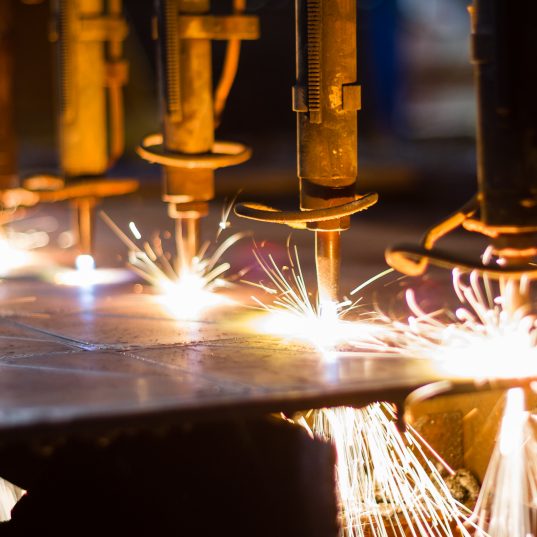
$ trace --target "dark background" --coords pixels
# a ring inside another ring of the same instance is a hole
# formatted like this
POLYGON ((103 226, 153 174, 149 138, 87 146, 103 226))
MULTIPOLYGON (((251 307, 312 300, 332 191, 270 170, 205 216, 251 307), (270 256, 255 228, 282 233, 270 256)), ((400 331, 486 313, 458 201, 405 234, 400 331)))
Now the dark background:
MULTIPOLYGON (((469 25, 465 0, 363 0, 358 2, 358 45, 359 77, 363 90, 363 108, 359 115, 359 149, 360 169, 358 191, 379 190, 387 209, 417 204, 420 209, 441 216, 461 204, 475 190, 474 155, 474 112, 471 68, 468 59, 468 37, 469 25)), ((239 72, 217 135, 224 139, 236 139, 247 143, 254 148, 254 159, 242 166, 219 171, 217 184, 219 193, 226 194, 242 189, 246 194, 264 198, 277 197, 289 205, 296 204, 295 139, 295 116, 291 109, 291 87, 294 81, 294 28, 292 0, 250 0, 248 11, 260 16, 262 36, 258 42, 243 42, 239 72)), ((16 69, 15 73, 17 130, 21 175, 57 167, 55 111, 54 50, 48 38, 50 19, 48 2, 30 6, 16 1, 16 69)), ((125 53, 130 63, 130 80, 125 93, 127 151, 115 171, 118 175, 133 174, 159 194, 159 170, 135 156, 134 149, 144 135, 159 130, 158 105, 156 100, 154 46, 150 36, 151 0, 125 0, 124 4, 130 30, 125 53)), ((214 79, 217 80, 225 45, 221 42, 214 45, 214 79)), ((215 12, 229 12, 231 1, 214 0, 215 12)))

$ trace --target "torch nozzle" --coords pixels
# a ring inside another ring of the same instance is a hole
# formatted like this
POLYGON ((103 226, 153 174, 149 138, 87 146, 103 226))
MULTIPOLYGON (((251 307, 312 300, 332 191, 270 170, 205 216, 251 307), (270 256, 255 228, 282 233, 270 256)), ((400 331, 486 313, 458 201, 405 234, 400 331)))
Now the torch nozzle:
POLYGON ((73 201, 75 211, 74 212, 74 227, 76 234, 79 254, 93 256, 94 225, 94 209, 97 201, 93 198, 78 198, 73 201))
POLYGON ((325 304, 339 302, 340 253, 340 231, 315 231, 315 252, 318 290, 318 300, 321 307, 325 304))
POLYGON ((190 217, 180 217, 175 220, 175 235, 177 255, 177 269, 178 274, 191 267, 194 259, 199 252, 200 244, 200 237, 201 229, 199 217, 190 217))

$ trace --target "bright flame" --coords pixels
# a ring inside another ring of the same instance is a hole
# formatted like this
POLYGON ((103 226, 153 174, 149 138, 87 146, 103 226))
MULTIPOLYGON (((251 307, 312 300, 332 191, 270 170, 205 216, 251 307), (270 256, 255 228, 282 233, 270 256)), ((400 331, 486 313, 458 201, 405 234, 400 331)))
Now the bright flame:
POLYGON ((473 517, 481 529, 476 532, 475 537, 533 537, 537 522, 537 444, 534 432, 529 422, 529 415, 525 408, 524 393, 519 387, 507 391, 506 404, 496 445, 490 460, 473 517))
POLYGON ((261 303, 260 305, 270 314, 254 321, 256 329, 261 332, 269 334, 276 334, 297 340, 307 341, 323 352, 333 350, 338 343, 346 340, 354 331, 351 323, 342 319, 341 305, 333 303, 330 308, 317 309, 312 306, 311 310, 300 313, 278 308, 279 304, 277 300, 270 304, 261 303))
MULTIPOLYGON (((474 272, 464 279, 459 270, 453 270, 453 288, 461 303, 454 315, 445 309, 428 313, 421 309, 412 290, 407 290, 407 303, 411 313, 406 323, 385 318, 392 331, 387 330, 385 351, 408 357, 426 358, 436 363, 442 373, 450 376, 480 380, 499 378, 523 378, 537 375, 537 318, 522 308, 513 313, 504 308, 501 289, 486 277, 481 277, 474 272)), ((525 281, 518 284, 524 287, 525 281)))
POLYGON ((5 276, 19 268, 28 265, 30 262, 31 254, 27 251, 18 249, 13 246, 8 239, 0 236, 0 276, 5 276))
POLYGON ((90 255, 86 254, 82 254, 77 256, 75 263, 76 268, 82 276, 91 276, 95 268, 95 263, 94 258, 90 255))
POLYGON ((129 279, 127 271, 121 269, 105 268, 95 268, 95 262, 93 256, 86 254, 77 255, 75 262, 76 269, 63 269, 54 274, 54 281, 56 284, 74 287, 89 288, 100 285, 110 285, 124 282, 129 279))
MULTIPOLYGON (((271 302, 265 302, 252 295, 252 299, 258 304, 259 308, 268 314, 254 321, 254 329, 264 333, 281 335, 296 340, 309 342, 322 352, 330 353, 341 343, 357 337, 361 339, 364 345, 368 342, 373 345, 375 336, 386 328, 381 325, 365 318, 356 323, 344 319, 350 312, 358 308, 359 299, 355 301, 347 300, 337 303, 330 301, 321 303, 313 299, 306 286, 296 246, 292 250, 288 245, 288 256, 289 266, 280 267, 269 253, 266 259, 255 249, 254 255, 259 265, 269 279, 268 283, 245 282, 261 289, 271 297, 271 302)), ((364 286, 389 273, 390 269, 372 278, 364 286)))
POLYGON ((209 284, 199 273, 187 271, 182 271, 181 275, 175 280, 164 278, 155 284, 160 294, 159 300, 172 315, 178 319, 197 319, 201 316, 203 312, 216 307, 233 303, 230 299, 213 291, 225 287, 226 282, 222 279, 217 279, 209 284))
MULTIPOLYGON (((313 433, 333 443, 337 453, 336 478, 340 509, 341 535, 347 537, 403 537, 410 534, 416 536, 453 536, 455 526, 463 536, 470 537, 464 525, 470 512, 453 498, 437 467, 443 466, 446 473, 454 473, 439 456, 414 433, 409 429, 402 433, 397 428, 394 407, 386 403, 375 403, 361 409, 342 407, 312 411, 313 433)), ((303 418, 300 423, 307 426, 307 421, 303 418)))
POLYGON ((47 245, 49 241, 49 235, 44 231, 37 231, 33 230, 24 232, 17 232, 11 229, 0 229, 0 276, 6 276, 20 268, 35 264, 36 258, 32 251, 47 245))
MULTIPOLYGON (((103 219, 129 249, 128 256, 129 264, 133 271, 156 289, 159 294, 159 300, 174 318, 196 320, 206 311, 213 308, 234 303, 230 299, 215 292, 230 286, 230 278, 223 277, 231 268, 229 263, 221 261, 222 257, 229 248, 247 235, 243 233, 238 233, 230 236, 209 254, 210 242, 205 242, 190 264, 177 263, 179 268, 173 267, 159 237, 151 242, 144 241, 140 247, 135 241, 143 240, 142 235, 134 222, 130 222, 129 227, 134 240, 127 236, 106 214, 100 213, 103 219)), ((225 205, 221 220, 227 222, 230 208, 225 205)), ((220 225, 217 234, 217 239, 223 229, 220 225)))

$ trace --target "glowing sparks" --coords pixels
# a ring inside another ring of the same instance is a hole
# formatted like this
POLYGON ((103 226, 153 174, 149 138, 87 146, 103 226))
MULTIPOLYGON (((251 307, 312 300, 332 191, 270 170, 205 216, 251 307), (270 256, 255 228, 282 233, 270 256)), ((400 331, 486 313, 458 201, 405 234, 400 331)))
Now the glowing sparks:
POLYGON ((131 231, 136 240, 141 240, 142 238, 142 236, 137 227, 135 223, 131 221, 129 224, 129 228, 131 231))
POLYGON ((26 492, 26 491, 14 485, 8 481, 0 478, 0 523, 11 520, 11 511, 16 504, 26 492))
MULTIPOLYGON (((142 235, 133 221, 128 225, 134 240, 127 236, 106 214, 100 213, 104 220, 128 248, 128 256, 129 264, 133 271, 156 289, 159 295, 159 300, 174 318, 195 320, 204 312, 215 307, 233 303, 230 299, 216 292, 231 285, 226 276, 231 267, 229 263, 222 261, 222 257, 233 245, 246 236, 246 233, 238 233, 230 236, 209 253, 210 242, 205 242, 189 264, 180 259, 175 268, 170 261, 170 256, 165 252, 160 237, 155 238, 152 242, 144 241, 142 235), (142 241, 141 247, 134 241, 142 241)), ((223 217, 227 218, 230 214, 224 210, 223 217)), ((177 250, 181 251, 180 243, 177 250)))
POLYGON ((354 307, 353 303, 349 301, 338 303, 326 303, 322 306, 313 300, 308 293, 299 265, 291 264, 289 280, 270 255, 267 262, 259 254, 255 253, 257 260, 271 281, 269 285, 258 285, 271 296, 272 301, 267 303, 254 296, 252 298, 268 315, 256 321, 256 327, 259 331, 271 334, 276 334, 309 342, 321 350, 330 350, 339 342, 345 340, 349 335, 350 324, 342 319, 346 313, 354 307))
MULTIPOLYGON (((230 299, 215 292, 219 289, 225 287, 225 279, 217 277, 209 281, 196 270, 203 270, 198 265, 199 259, 195 257, 192 270, 182 270, 175 279, 164 277, 153 283, 160 295, 159 300, 176 319, 197 319, 203 312, 216 307, 232 303, 230 299)), ((223 263, 222 268, 223 272, 229 269, 229 265, 223 263)), ((132 258, 130 262, 133 265, 132 258)))
POLYGON ((524 393, 522 388, 508 390, 506 397, 506 404, 502 420, 499 441, 499 449, 502 456, 512 456, 516 449, 520 449, 523 443, 523 433, 524 425, 527 420, 525 409, 524 393))
MULTIPOLYGON (((474 272, 465 277, 456 269, 453 273, 453 288, 462 305, 453 314, 444 309, 428 313, 420 308, 413 291, 407 290, 407 303, 411 313, 406 322, 385 319, 391 330, 386 331, 386 351, 408 357, 425 358, 435 363, 441 373, 449 376, 481 380, 499 378, 523 378, 537 375, 537 321, 535 316, 528 313, 526 309, 520 308, 514 312, 505 307, 501 287, 474 272)), ((517 285, 526 285, 524 280, 517 285)))
MULTIPOLYGON (((330 302, 321 303, 312 297, 307 288, 296 246, 291 249, 288 245, 288 265, 280 267, 270 253, 265 259, 258 250, 254 250, 254 256, 268 279, 267 283, 248 283, 262 289, 272 299, 266 303, 255 296, 251 297, 267 315, 256 321, 255 328, 259 331, 270 334, 275 334, 310 343, 323 352, 334 350, 339 343, 361 336, 363 341, 372 340, 377 332, 385 329, 379 324, 375 324, 364 318, 359 322, 352 322, 344 319, 350 312, 358 308, 359 301, 344 300, 338 303, 330 302)), ((371 282, 390 271, 385 271, 369 281, 371 282)))
POLYGON ((506 404, 498 438, 487 470, 473 517, 481 529, 475 533, 476 537, 533 537, 537 522, 537 443, 530 421, 529 413, 525 410, 524 393, 519 387, 507 391, 506 404))
POLYGON ((228 229, 231 225, 229 218, 233 207, 240 192, 240 190, 235 197, 229 203, 225 202, 223 206, 220 221, 218 227, 216 236, 216 240, 218 240, 222 232, 228 229))
POLYGON ((442 465, 448 473, 452 472, 436 453, 428 452, 416 434, 407 429, 404 433, 398 431, 395 421, 395 411, 391 405, 384 403, 376 403, 361 409, 343 407, 313 411, 313 433, 332 442, 337 452, 336 474, 337 488, 340 506, 341 534, 346 537, 385 537, 392 536, 403 537, 410 534, 417 536, 453 536, 455 527, 464 536, 471 536, 464 525, 470 513, 453 498, 437 467, 442 465))

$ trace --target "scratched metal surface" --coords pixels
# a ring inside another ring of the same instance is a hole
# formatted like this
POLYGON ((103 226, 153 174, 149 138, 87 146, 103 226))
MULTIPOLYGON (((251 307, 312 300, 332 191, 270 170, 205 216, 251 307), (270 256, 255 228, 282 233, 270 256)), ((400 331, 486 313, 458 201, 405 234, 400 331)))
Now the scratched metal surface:
MULTIPOLYGON (((363 404, 380 399, 399 401, 413 388, 435 379, 434 375, 420 360, 364 358, 347 351, 329 363, 307 344, 255 333, 246 325, 252 311, 242 304, 213 311, 200 319, 178 321, 149 293, 134 293, 134 282, 86 289, 58 286, 33 276, 17 279, 4 279, 0 285, 0 431, 23 434, 51 430, 64 431, 104 424, 113 425, 134 424, 157 425, 163 421, 208 416, 227 416, 248 412, 273 412, 347 403, 363 404)), ((383 268, 382 249, 394 239, 394 228, 375 221, 354 228, 346 237, 347 244, 370 243, 367 256, 349 248, 344 284, 348 288, 383 268)), ((98 237, 99 257, 121 264, 116 254, 125 248, 101 225, 98 237)), ((270 237, 274 244, 285 244, 286 231, 268 226, 256 230, 258 240, 261 233, 270 237)), ((147 219, 154 224, 151 214, 166 213, 160 203, 148 208, 147 219)), ((250 288, 234 291, 244 304, 249 303, 250 288)), ((109 212, 121 222, 127 217, 113 204, 109 212)), ((298 239, 304 249, 309 248, 311 236, 303 233, 298 239)), ((251 250, 249 246, 237 249, 241 263, 251 250)), ((66 217, 62 208, 53 210, 60 222, 66 217)), ((407 234, 420 233, 418 226, 414 229, 400 228, 407 234)))

